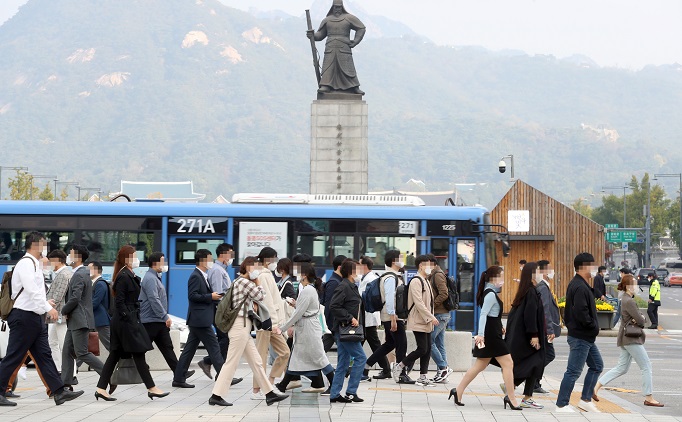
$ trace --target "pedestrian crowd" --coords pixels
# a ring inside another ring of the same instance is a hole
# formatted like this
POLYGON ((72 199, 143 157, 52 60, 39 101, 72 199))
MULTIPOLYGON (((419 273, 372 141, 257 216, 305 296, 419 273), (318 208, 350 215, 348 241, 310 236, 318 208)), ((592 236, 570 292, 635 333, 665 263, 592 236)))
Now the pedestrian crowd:
MULTIPOLYGON (((176 356, 170 334, 171 322, 162 274, 169 270, 165 255, 156 251, 147 258, 148 270, 142 279, 134 272, 141 265, 134 246, 123 246, 117 253, 111 284, 102 277, 102 263, 90 260, 87 247, 71 244, 68 254, 58 249, 48 252, 45 236, 34 231, 26 236, 26 254, 4 278, 1 297, 2 317, 10 327, 7 353, 0 363, 0 406, 14 406, 16 378, 29 359, 33 361, 50 397, 59 405, 80 396, 76 368, 83 364, 100 375, 94 395, 97 400, 115 401, 114 392, 119 384, 144 384, 151 400, 169 395, 156 386, 144 357, 154 343, 173 373, 173 388, 195 388, 188 381, 196 372, 189 369, 200 342, 209 354, 196 364, 214 384, 208 405, 229 406, 229 388, 243 380, 234 376, 241 358, 245 358, 253 374, 251 400, 263 400, 269 405, 289 398, 287 391, 302 387, 301 376, 312 382, 303 392, 329 396, 330 403, 363 403, 357 392, 361 382, 376 379, 427 387, 449 382, 450 369, 445 344, 445 332, 452 311, 457 308, 456 286, 433 254, 414 256, 415 275, 406 277, 404 255, 397 249, 388 250, 380 264, 367 257, 356 260, 341 255, 332 259, 333 273, 323 284, 309 254, 280 258, 270 246, 241 261, 235 281, 227 274, 234 261, 234 247, 221 243, 214 252, 201 248, 194 253, 195 268, 187 281, 188 307, 186 321, 190 333, 180 356, 176 356), (335 342, 338 356, 333 368, 326 354, 335 342), (104 363, 97 357, 99 342, 110 352, 104 363), (413 334, 417 348, 408 352, 407 331, 413 334), (435 376, 429 378, 429 364, 432 359, 436 366, 435 376), (373 353, 366 355, 363 346, 366 341, 373 353), (384 341, 379 340, 379 328, 384 330, 384 341), (418 363, 418 376, 411 373, 418 363)), ((545 367, 555 359, 554 340, 561 335, 561 317, 552 285, 554 274, 550 261, 521 262, 518 286, 505 326, 502 320, 503 305, 499 293, 504 284, 503 267, 491 266, 480 277, 476 300, 481 313, 472 351, 476 360, 450 395, 456 405, 464 406, 466 387, 490 364, 501 367, 504 409, 542 409, 532 396, 546 393, 541 384, 545 367), (520 401, 515 394, 516 386, 525 385, 520 401)), ((599 389, 627 372, 633 358, 642 370, 644 405, 664 406, 652 397, 652 366, 645 349, 644 320, 633 299, 637 283, 631 275, 625 273, 618 286, 621 296, 617 345, 622 351, 617 366, 604 375, 602 357, 595 342, 599 329, 595 299, 606 295, 593 255, 584 252, 574 257, 575 276, 568 285, 563 319, 568 331, 569 358, 556 403, 558 413, 573 411, 568 400, 585 364, 588 368, 578 409, 596 413, 599 389)), ((660 291, 652 281, 651 304, 660 306, 660 291)))

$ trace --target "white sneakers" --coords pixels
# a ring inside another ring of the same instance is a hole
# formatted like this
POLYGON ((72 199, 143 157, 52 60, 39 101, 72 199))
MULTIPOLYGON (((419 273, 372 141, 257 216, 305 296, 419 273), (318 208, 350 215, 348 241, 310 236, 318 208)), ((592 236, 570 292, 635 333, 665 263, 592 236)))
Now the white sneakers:
POLYGON ((555 410, 555 413, 573 413, 576 411, 569 405, 567 405, 563 407, 559 407, 557 406, 555 410))
POLYGON ((21 377, 21 379, 26 380, 27 378, 27 374, 26 376, 27 371, 27 367, 25 366, 21 366, 18 372, 19 377, 21 377))
POLYGON ((447 384, 449 375, 452 374, 453 370, 451 368, 447 367, 446 369, 438 370, 435 377, 433 378, 433 382, 438 383, 443 383, 447 384))
POLYGON ((286 390, 290 390, 303 387, 301 381, 291 381, 291 383, 290 381, 286 387, 286 390))
POLYGON ((265 400, 266 398, 265 393, 264 395, 262 391, 257 392, 259 393, 253 393, 252 391, 250 399, 253 400, 265 400))
POLYGON ((599 413, 601 413, 594 404, 594 403, 581 400, 580 400, 577 407, 582 410, 586 412, 599 413))

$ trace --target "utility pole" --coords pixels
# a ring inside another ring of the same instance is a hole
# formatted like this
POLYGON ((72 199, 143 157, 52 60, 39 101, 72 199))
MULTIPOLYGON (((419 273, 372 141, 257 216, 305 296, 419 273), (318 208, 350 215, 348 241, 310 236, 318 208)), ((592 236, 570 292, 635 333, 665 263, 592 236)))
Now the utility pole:
POLYGON ((644 267, 647 268, 651 267, 651 214, 650 210, 651 202, 651 185, 650 180, 648 184, 647 195, 647 204, 645 207, 645 214, 646 218, 645 225, 645 248, 644 267))
POLYGON ((654 174, 655 180, 660 177, 672 177, 679 178, 679 182, 680 206, 680 219, 679 223, 680 235, 678 243, 679 258, 682 259, 682 173, 676 174, 654 174))

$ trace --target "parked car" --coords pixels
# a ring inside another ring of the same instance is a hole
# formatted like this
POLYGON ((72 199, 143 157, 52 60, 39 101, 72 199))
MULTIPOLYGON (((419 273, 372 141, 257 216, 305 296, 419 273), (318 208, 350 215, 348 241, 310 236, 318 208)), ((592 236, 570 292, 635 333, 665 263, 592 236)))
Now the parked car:
POLYGON ((678 272, 671 272, 669 276, 668 275, 667 284, 669 287, 676 286, 681 286, 682 288, 682 271, 678 270, 676 271, 678 272))
POLYGON ((666 286, 667 288, 666 281, 669 275, 669 271, 667 269, 663 268, 656 268, 655 271, 657 278, 662 286, 666 286))

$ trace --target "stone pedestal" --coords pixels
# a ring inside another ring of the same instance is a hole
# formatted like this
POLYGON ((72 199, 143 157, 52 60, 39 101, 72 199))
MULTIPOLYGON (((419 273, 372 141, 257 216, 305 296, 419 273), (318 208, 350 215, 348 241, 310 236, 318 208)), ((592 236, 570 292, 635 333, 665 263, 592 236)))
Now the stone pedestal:
POLYGON ((311 111, 311 155, 310 194, 367 194, 368 190, 368 107, 365 101, 333 99, 313 100, 311 111))

